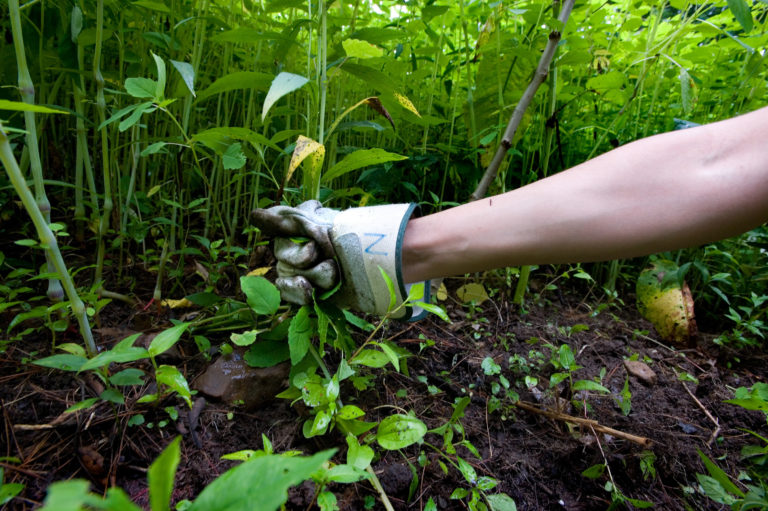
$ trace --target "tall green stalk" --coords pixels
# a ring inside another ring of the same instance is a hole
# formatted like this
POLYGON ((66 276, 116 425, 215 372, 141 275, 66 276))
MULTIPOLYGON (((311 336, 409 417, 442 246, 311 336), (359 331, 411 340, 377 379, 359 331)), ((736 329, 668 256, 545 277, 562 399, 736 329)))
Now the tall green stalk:
MULTIPOLYGON (((88 320, 85 307, 76 290, 72 279, 69 274, 58 246, 56 238, 43 214, 38 201, 32 194, 14 156, 7 136, 0 121, 0 159, 5 169, 13 186, 34 224, 41 243, 46 248, 47 259, 51 261, 53 271, 57 272, 70 303, 71 309, 77 320, 85 343, 85 347, 90 356, 94 355, 97 351, 88 320)), ((17 0, 9 0, 13 2, 17 0)))
MULTIPOLYGON (((40 157, 35 112, 25 110, 24 115, 26 127, 26 142, 34 184, 36 205, 41 214, 47 226, 50 222, 50 203, 45 192, 42 168, 40 157)), ((18 83, 23 102, 31 105, 35 105, 35 89, 28 68, 24 46, 19 5, 18 0, 9 0, 9 6, 14 47, 16 56, 18 75, 18 83)), ((61 284, 56 278, 49 278, 47 295, 51 300, 60 301, 64 295, 61 284)), ((53 274, 54 266, 50 256, 46 252, 47 271, 53 274)))

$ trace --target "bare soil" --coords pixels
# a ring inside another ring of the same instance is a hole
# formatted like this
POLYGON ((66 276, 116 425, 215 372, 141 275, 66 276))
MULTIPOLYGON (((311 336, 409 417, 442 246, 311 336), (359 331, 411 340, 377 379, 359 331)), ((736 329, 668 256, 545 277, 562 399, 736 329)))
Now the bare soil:
MULTIPOLYGON (((392 324, 383 335, 415 354, 408 361, 409 375, 379 371, 370 388, 360 393, 346 382, 341 391, 346 401, 364 408, 368 419, 383 418, 397 409, 413 410, 431 429, 442 425, 452 416, 455 399, 468 395, 471 401, 461 422, 468 441, 479 451, 480 459, 461 446, 457 454, 473 465, 478 474, 499 479, 498 489, 515 499, 518 509, 604 510, 610 506, 610 494, 605 489, 608 473, 592 480, 580 474, 593 465, 607 463, 616 486, 628 497, 652 502, 657 510, 718 509, 722 508, 696 492, 696 473, 707 473, 696 451, 703 451, 732 476, 744 469, 738 452, 752 441, 745 428, 767 436, 765 416, 725 403, 734 389, 768 379, 765 353, 725 351, 711 342, 714 333, 701 333, 696 347, 666 347, 648 324, 638 316, 631 296, 595 315, 597 300, 585 290, 565 288, 545 295, 522 311, 510 305, 504 291, 474 310, 450 300, 444 302, 454 322, 449 325, 435 318, 412 324, 392 324), (486 376, 480 364, 491 356, 523 401, 537 408, 592 419, 599 424, 649 441, 646 445, 513 406, 509 399, 491 413, 489 405, 498 376, 486 376), (581 368, 573 374, 574 379, 600 380, 613 394, 570 394, 565 383, 549 390, 551 346, 569 345, 581 368), (631 357, 646 361, 658 377, 654 385, 628 375, 623 361, 631 357), (534 393, 524 385, 525 369, 509 360, 516 353, 530 362, 530 375, 539 379, 534 393), (615 401, 628 377, 632 409, 626 417, 615 401), (653 459, 654 474, 643 470, 641 460, 653 459), (688 373, 698 381, 682 381, 679 375, 688 373), (435 346, 419 347, 429 339, 435 346)), ((91 479, 95 492, 115 484, 124 488, 135 502, 147 507, 146 469, 172 437, 182 434, 182 458, 176 478, 175 501, 194 498, 203 487, 236 463, 220 459, 223 454, 245 449, 261 449, 261 434, 268 436, 277 452, 296 449, 309 453, 331 447, 339 448, 338 461, 343 462, 345 441, 336 433, 308 440, 301 434, 302 411, 279 399, 251 411, 223 403, 208 402, 193 425, 183 403, 172 398, 157 408, 134 403, 139 394, 152 391, 151 384, 130 394, 116 415, 106 402, 86 411, 61 417, 67 407, 98 392, 98 384, 88 378, 34 366, 27 362, 49 354, 51 339, 42 328, 29 339, 8 344, 0 357, 0 402, 2 409, 0 456, 20 458, 21 462, 0 461, 7 482, 24 482, 26 489, 7 509, 32 509, 40 505, 51 482, 72 478, 91 479), (180 418, 159 428, 158 423, 169 418, 165 406, 175 406, 180 418), (131 416, 140 412, 146 417, 143 425, 127 426, 131 416), (193 426, 200 446, 193 440, 193 426)), ((426 446, 412 446, 400 452, 385 452, 373 465, 396 510, 421 510, 431 496, 440 509, 465 509, 464 504, 449 497, 455 488, 468 487, 458 470, 441 468, 441 456, 426 446), (413 485, 412 465, 419 479, 413 485), (427 463, 417 461, 421 451, 427 463)), ((99 342, 112 342, 121 331, 153 329, 167 325, 167 312, 134 309, 114 302, 103 311, 99 342)), ((333 486, 342 510, 363 510, 376 494, 369 483, 333 486)), ((172 360, 191 382, 208 364, 189 340, 172 360)), ((290 490, 287 509, 310 509, 315 493, 311 483, 305 483, 290 490)), ((76 332, 68 332, 56 342, 79 342, 76 332)), ((0 326, 4 331, 14 312, 0 314, 0 326)), ((440 448, 443 439, 430 433, 425 440, 440 448)), ((451 289, 464 282, 448 281, 451 289)), ((384 509, 377 499, 372 509, 384 509)))

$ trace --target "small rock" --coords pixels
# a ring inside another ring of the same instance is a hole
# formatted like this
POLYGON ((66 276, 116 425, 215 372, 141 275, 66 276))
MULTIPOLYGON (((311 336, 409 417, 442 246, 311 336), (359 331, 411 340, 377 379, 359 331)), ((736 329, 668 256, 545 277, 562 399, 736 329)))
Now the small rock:
POLYGON ((197 377, 193 383, 193 388, 210 397, 222 400, 228 403, 242 402, 246 410, 250 410, 269 402, 286 386, 286 379, 289 373, 290 364, 286 362, 269 368, 258 368, 250 367, 243 359, 242 353, 236 351, 229 355, 222 356, 212 364, 208 368, 204 373, 197 377))
POLYGON ((645 363, 640 361, 625 360, 624 365, 628 373, 638 379, 645 384, 651 386, 656 384, 658 380, 656 373, 645 363))

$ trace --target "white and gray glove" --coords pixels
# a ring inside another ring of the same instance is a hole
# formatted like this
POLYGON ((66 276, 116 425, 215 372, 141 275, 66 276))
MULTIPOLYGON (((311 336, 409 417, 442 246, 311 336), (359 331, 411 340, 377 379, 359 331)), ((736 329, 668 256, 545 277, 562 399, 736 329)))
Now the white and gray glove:
MULTIPOLYGON (((379 268, 383 269, 393 282, 395 291, 395 309, 407 298, 410 286, 403 282, 401 267, 401 248, 406 225, 416 208, 416 204, 399 204, 354 208, 342 211, 325 208, 317 201, 307 201, 297 207, 277 206, 267 209, 256 209, 251 214, 251 222, 267 236, 275 236, 274 251, 277 261, 278 278, 276 283, 284 300, 302 305, 311 303, 314 289, 328 290, 336 286, 341 278, 341 287, 334 297, 335 302, 362 312, 380 315, 387 314, 390 304, 390 292, 379 268), (296 242, 297 236, 310 239, 306 243, 296 242)), ((426 313, 420 308, 402 307, 392 316, 398 319, 419 319, 426 313)), ((418 301, 429 302, 429 283, 425 282, 424 295, 418 301)))

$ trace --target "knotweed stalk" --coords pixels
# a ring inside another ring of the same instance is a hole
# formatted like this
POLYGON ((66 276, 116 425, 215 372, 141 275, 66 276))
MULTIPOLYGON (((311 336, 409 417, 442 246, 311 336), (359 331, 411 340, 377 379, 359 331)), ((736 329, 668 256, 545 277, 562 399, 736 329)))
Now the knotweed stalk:
POLYGON ((35 226, 39 238, 53 267, 53 271, 57 272, 70 303, 71 308, 78 322, 85 343, 85 347, 90 356, 94 355, 97 351, 88 320, 85 307, 76 290, 72 279, 69 274, 58 246, 56 238, 44 216, 38 203, 30 190, 14 156, 6 134, 0 121, 0 159, 14 188, 31 218, 35 226))
MULTIPOLYGON (((35 113, 31 111, 24 111, 26 130, 26 142, 32 173, 35 192, 36 207, 41 213, 46 226, 50 223, 50 203, 45 192, 39 149, 35 113)), ((24 102, 31 105, 35 105, 35 89, 29 72, 25 53, 18 0, 9 0, 9 6, 14 47, 16 55, 19 89, 24 102)), ((64 295, 60 282, 52 277, 48 282, 47 296, 54 301, 60 301, 64 295)), ((54 266, 49 255, 46 253, 47 271, 53 274, 54 266)))

